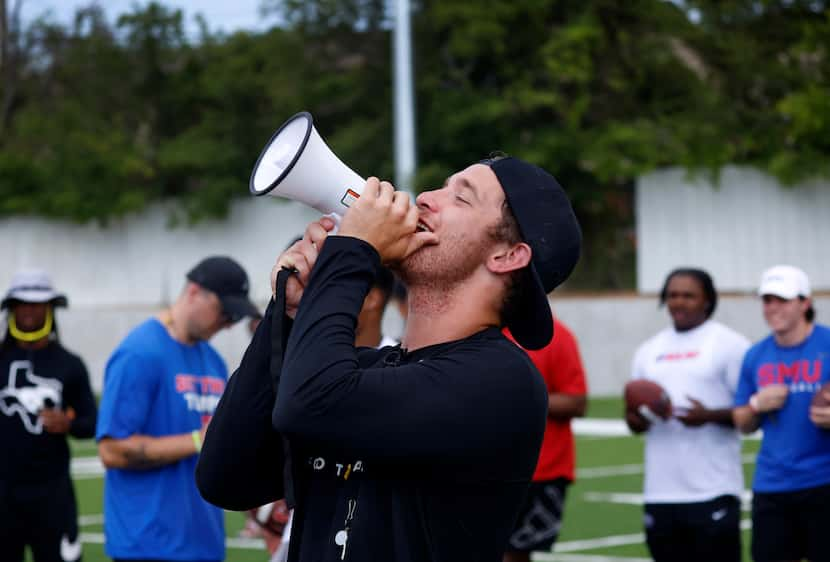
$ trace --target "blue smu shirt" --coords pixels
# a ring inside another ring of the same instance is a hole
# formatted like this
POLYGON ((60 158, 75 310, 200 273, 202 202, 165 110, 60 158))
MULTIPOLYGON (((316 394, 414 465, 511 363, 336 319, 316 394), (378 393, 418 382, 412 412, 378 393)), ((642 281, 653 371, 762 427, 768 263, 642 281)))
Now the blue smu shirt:
MULTIPOLYGON (((207 342, 187 346, 171 338, 163 325, 157 319, 150 319, 133 329, 112 354, 106 367, 103 392, 97 425, 96 440, 108 437, 121 439, 137 433, 156 437, 190 432, 201 427, 212 415, 227 381, 227 372, 224 362, 207 342)), ((194 475, 198 455, 193 455, 175 463, 148 470, 107 469, 104 496, 106 552, 109 557, 201 561, 222 560, 225 556, 223 511, 202 499, 197 489, 194 475)))
POLYGON ((751 395, 766 385, 783 383, 789 385, 789 393, 782 409, 763 415, 761 419, 763 439, 756 463, 753 490, 759 492, 785 492, 814 487, 830 483, 830 431, 818 427, 809 420, 809 407, 814 394, 822 385, 830 380, 830 328, 816 324, 810 336, 798 346, 780 347, 771 335, 754 345, 745 355, 735 401, 736 406, 747 405, 751 395))

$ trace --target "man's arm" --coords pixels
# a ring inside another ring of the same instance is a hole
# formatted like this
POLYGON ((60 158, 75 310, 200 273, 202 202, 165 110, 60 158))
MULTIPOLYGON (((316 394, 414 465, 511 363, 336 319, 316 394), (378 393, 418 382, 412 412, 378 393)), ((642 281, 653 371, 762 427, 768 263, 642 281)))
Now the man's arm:
POLYGON ((543 366, 537 365, 546 380, 551 391, 548 396, 548 416, 564 422, 576 417, 582 417, 586 414, 587 406, 587 388, 585 372, 576 338, 570 330, 563 324, 557 321, 555 325, 555 338, 549 345, 550 352, 547 357, 548 361, 543 366))
POLYGON ((271 421, 275 400, 274 384, 270 374, 270 361, 274 306, 273 300, 269 305, 235 373, 231 376, 210 422, 196 469, 196 483, 202 496, 209 502, 222 508, 240 511, 257 507, 283 497, 283 471, 285 460, 282 436, 273 429, 271 421))
MULTIPOLYGON (((746 338, 736 332, 726 331, 721 337, 716 338, 712 352, 718 358, 723 357, 723 367, 719 371, 723 381, 734 397, 741 377, 743 358, 751 344, 746 338)), ((732 408, 708 409, 699 401, 690 396, 686 396, 692 405, 683 415, 676 416, 678 420, 690 427, 696 427, 708 423, 714 423, 729 427, 736 427, 732 408)), ((716 361, 720 365, 720 358, 716 361)))
POLYGON ((66 356, 62 363, 67 372, 64 390, 62 407, 44 408, 38 413, 46 432, 56 434, 64 434, 68 433, 77 438, 90 438, 94 436, 97 410, 94 398, 90 388, 88 374, 85 366, 80 358, 64 351, 66 356))
POLYGON ((70 425, 69 432, 73 437, 80 438, 90 438, 94 437, 97 418, 97 408, 93 394, 90 386, 88 373, 86 367, 82 361, 78 357, 78 369, 76 387, 69 405, 74 409, 75 416, 70 425))
POLYGON ((204 427, 194 436, 192 432, 154 437, 142 433, 149 418, 154 415, 154 402, 162 370, 157 357, 144 352, 139 352, 119 348, 108 362, 96 433, 102 463, 109 468, 136 470, 152 469, 179 461, 195 454, 204 435, 204 427))
POLYGON ((548 396, 548 413, 549 417, 559 420, 565 421, 577 417, 584 417, 587 407, 587 399, 585 395, 579 395, 560 393, 550 393, 548 396))
MULTIPOLYGON (((624 411, 624 418, 629 429, 633 434, 642 434, 650 429, 651 422, 634 409, 629 408, 626 404, 624 411)), ((645 361, 644 356, 646 352, 646 344, 642 344, 637 350, 632 358, 631 369, 631 380, 645 377, 642 365, 645 361)))
POLYGON ((751 396, 747 404, 742 406, 738 406, 733 409, 732 414, 735 426, 743 433, 752 433, 760 427, 761 421, 761 415, 777 411, 784 406, 788 395, 788 386, 783 384, 775 384, 765 386, 751 396))
POLYGON ((761 415, 756 414, 750 406, 746 405, 733 408, 732 415, 734 426, 743 433, 747 434, 752 433, 760 427, 761 415))
MULTIPOLYGON (((133 435, 124 439, 104 438, 99 441, 98 447, 101 460, 105 467, 122 469, 141 470, 151 469, 173 463, 197 453, 196 441, 191 433, 159 437, 152 437, 144 435, 133 435)), ((204 437, 204 428, 199 434, 199 440, 204 437)))
POLYGON ((687 397, 692 405, 684 414, 675 417, 685 425, 692 427, 697 427, 709 423, 714 423, 732 427, 734 423, 733 420, 733 412, 732 408, 713 409, 708 409, 699 401, 691 397, 687 397))

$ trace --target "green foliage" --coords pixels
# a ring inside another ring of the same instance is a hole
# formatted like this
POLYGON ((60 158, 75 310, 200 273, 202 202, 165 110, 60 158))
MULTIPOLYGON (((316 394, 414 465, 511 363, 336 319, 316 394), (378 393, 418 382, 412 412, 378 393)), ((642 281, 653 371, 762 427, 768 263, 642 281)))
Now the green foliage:
MULTIPOLYGON (((629 0, 419 0, 413 11, 419 163, 417 186, 436 187, 453 171, 497 150, 519 155, 552 171, 570 193, 586 234, 585 255, 571 284, 577 287, 628 287, 633 285, 633 183, 640 174, 671 164, 714 173, 728 162, 758 166, 790 184, 830 173, 830 12, 826 2, 811 0, 629 0)), ((80 11, 70 27, 39 20, 20 34, 13 80, 0 84, 0 100, 11 97, 6 117, 0 114, 0 215, 39 214, 82 221, 107 220, 164 199, 177 200, 188 221, 224 215, 233 196, 246 196, 249 172, 265 141, 282 121, 299 110, 311 110, 321 133, 339 156, 361 174, 392 177, 391 15, 384 0, 264 0, 263 10, 281 24, 264 33, 214 34, 204 24, 197 41, 184 33, 184 13, 156 3, 134 8, 110 25, 95 6, 80 11)))

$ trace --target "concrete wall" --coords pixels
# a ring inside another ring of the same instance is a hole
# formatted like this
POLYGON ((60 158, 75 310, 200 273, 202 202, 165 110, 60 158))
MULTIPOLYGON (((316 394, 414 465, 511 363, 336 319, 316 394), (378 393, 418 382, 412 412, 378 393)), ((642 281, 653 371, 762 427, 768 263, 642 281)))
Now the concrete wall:
POLYGON ((4 292, 15 270, 24 267, 41 267, 49 270, 57 287, 69 296, 70 306, 91 307, 127 307, 164 305, 174 300, 183 286, 186 272, 203 257, 219 254, 230 255, 242 264, 251 279, 251 293, 254 300, 266 301, 270 293, 269 274, 277 256, 294 236, 302 233, 307 223, 320 214, 296 203, 266 197, 240 200, 233 205, 227 220, 203 222, 192 228, 169 226, 171 214, 168 208, 157 206, 144 213, 112 221, 105 227, 21 217, 0 220, 0 287, 4 292))
POLYGON ((658 292, 668 271, 679 266, 698 266, 710 271, 719 290, 740 291, 755 291, 763 269, 779 263, 789 263, 805 269, 815 289, 830 290, 830 260, 826 259, 830 236, 830 183, 817 181, 789 187, 782 186, 773 178, 751 168, 730 166, 723 169, 719 183, 714 184, 703 177, 690 179, 684 169, 664 169, 639 178, 636 191, 637 249, 637 283, 639 291, 649 293, 658 292))

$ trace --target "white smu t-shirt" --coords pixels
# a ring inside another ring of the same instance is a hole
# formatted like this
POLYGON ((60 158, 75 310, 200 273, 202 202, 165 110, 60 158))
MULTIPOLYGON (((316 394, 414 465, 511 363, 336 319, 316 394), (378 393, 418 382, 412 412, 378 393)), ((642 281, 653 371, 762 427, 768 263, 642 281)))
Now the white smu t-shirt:
MULTIPOLYGON (((740 455, 740 438, 736 429, 710 422, 698 427, 687 427, 675 418, 653 424, 646 435, 644 501, 648 503, 686 503, 706 501, 725 494, 740 496, 743 489, 743 476, 740 455)), ((687 332, 678 332, 672 327, 665 329, 642 344, 634 356, 632 367, 632 379, 646 379, 656 382, 666 390, 675 409, 691 407, 688 396, 698 400, 708 409, 731 408, 739 377, 742 357, 751 344, 745 337, 718 322, 708 320, 701 325, 687 332)))

